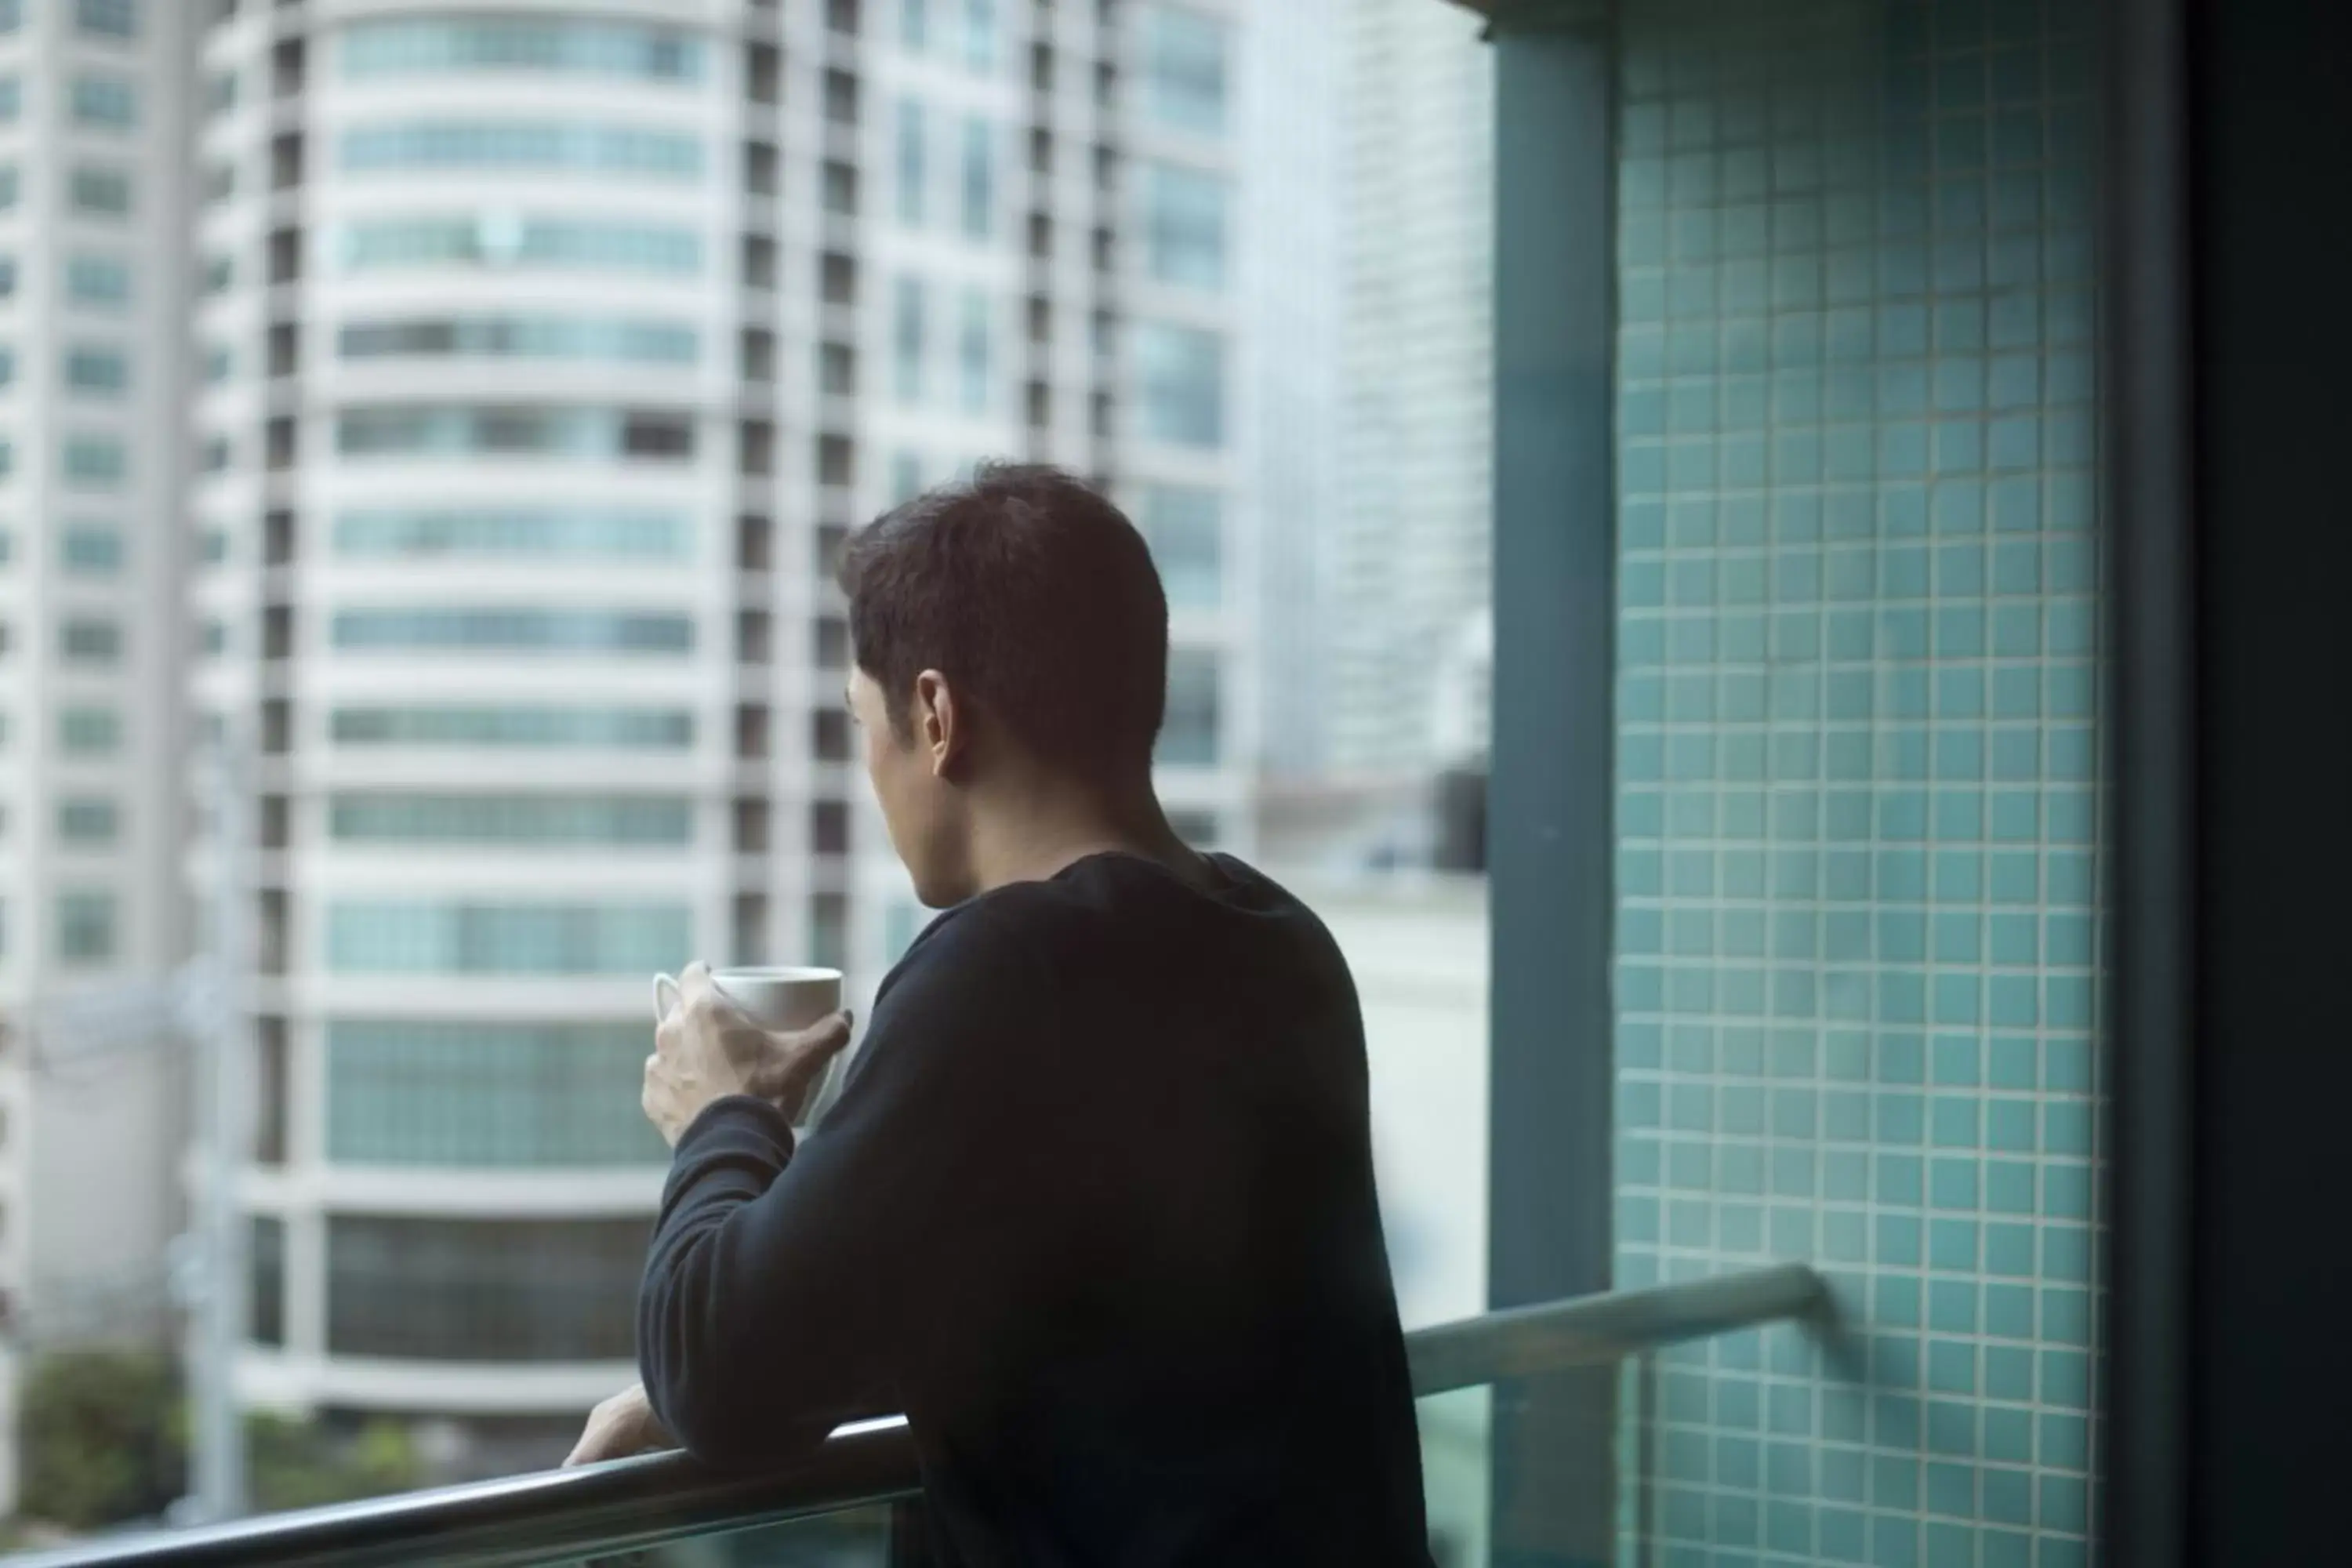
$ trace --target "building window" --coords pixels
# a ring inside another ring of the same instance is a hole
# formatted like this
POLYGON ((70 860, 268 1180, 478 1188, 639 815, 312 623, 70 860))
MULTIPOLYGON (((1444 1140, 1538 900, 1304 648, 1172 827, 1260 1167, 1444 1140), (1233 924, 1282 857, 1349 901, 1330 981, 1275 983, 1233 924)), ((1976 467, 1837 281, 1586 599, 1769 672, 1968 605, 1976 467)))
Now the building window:
POLYGON ((130 269, 126 263, 110 258, 83 254, 70 257, 67 264, 67 294, 72 304, 114 308, 126 304, 130 292, 130 269))
POLYGON ((284 1344, 285 1317, 285 1222, 274 1215, 254 1215, 249 1235, 249 1339, 256 1344, 275 1347, 284 1344))
POLYGON ((834 967, 845 967, 847 956, 849 911, 846 896, 837 892, 818 892, 810 900, 810 951, 813 963, 834 967))
POLYGON ((121 734, 120 712, 108 707, 75 706, 62 709, 58 715, 58 735, 60 750, 68 755, 89 757, 115 754, 120 749, 121 734))
POLYGON ((1145 489, 1138 517, 1171 607, 1213 608, 1221 602, 1223 586, 1220 497, 1216 491, 1192 487, 1153 484, 1145 489))
POLYGON ((992 232, 994 207, 993 155, 994 129, 988 120, 974 115, 964 121, 961 166, 961 209, 962 233, 969 238, 984 241, 992 232))
POLYGON ((119 837, 119 814, 116 803, 110 798, 93 797, 67 797, 58 802, 57 828, 59 840, 66 845, 79 847, 112 845, 119 837))
POLYGON ((334 840, 364 843, 548 846, 684 846, 692 839, 692 803, 683 797, 655 795, 345 794, 333 795, 329 803, 329 832, 334 840))
POLYGON ((14 164, 0 165, 0 211, 14 210, 19 199, 20 188, 19 172, 14 164))
POLYGON ((690 553, 693 522, 686 513, 644 510, 632 508, 558 507, 353 509, 335 517, 332 537, 334 552, 345 557, 517 557, 641 559, 683 559, 690 553))
POLYGON ((339 1215, 327 1221, 326 1348, 331 1354, 439 1361, 517 1363, 625 1361, 633 1356, 635 1300, 650 1232, 647 1219, 487 1220, 339 1215))
POLYGON ((62 565, 66 573, 81 575, 110 576, 120 572, 124 554, 121 532, 113 528, 96 524, 77 523, 68 525, 60 534, 62 565))
POLYGON ((14 124, 21 115, 22 97, 21 81, 15 74, 0 76, 0 124, 14 124))
POLYGON ((83 76, 76 78, 71 88, 71 111, 74 120, 81 125, 101 129, 119 130, 131 128, 136 121, 135 89, 130 81, 113 77, 83 76))
POLYGON ((958 348, 961 410, 970 416, 984 413, 990 405, 992 316, 992 305, 990 296, 982 290, 967 289, 962 297, 958 348))
POLYGON ((1215 332, 1161 322, 1138 323, 1133 338, 1140 378, 1143 431, 1149 439, 1178 446, 1213 449, 1223 443, 1223 343, 1215 332))
POLYGON ((819 435, 816 441, 817 478, 821 485, 845 488, 855 484, 856 447, 851 437, 826 432, 819 435))
POLYGON ((997 22, 995 0, 964 0, 965 62, 970 70, 982 73, 991 72, 995 68, 997 47, 997 22))
POLYGON ((826 160, 821 171, 822 205, 825 212, 838 216, 854 217, 857 211, 858 172, 855 166, 836 160, 826 160))
POLYGON ((472 169, 505 169, 626 175, 677 181, 698 180, 703 172, 703 143, 691 135, 571 121, 517 121, 488 122, 425 121, 356 128, 344 132, 340 145, 342 166, 352 172, 472 169))
POLYGON ((338 450, 353 457, 509 455, 556 455, 577 458, 684 459, 692 454, 693 426, 688 416, 579 407, 396 405, 352 408, 341 414, 337 426, 338 450))
POLYGON ((1223 132, 1225 123, 1228 69, 1224 25, 1210 16, 1175 6, 1153 5, 1144 19, 1144 97, 1147 113, 1157 121, 1182 130, 1213 134, 1223 132))
POLYGON ((1209 766, 1219 762, 1221 714, 1220 671, 1216 655, 1202 649, 1172 649, 1169 658, 1166 705, 1162 727, 1155 749, 1155 761, 1167 764, 1209 766))
POLYGON ((925 121, 921 104, 910 99, 903 99, 897 107, 897 213, 899 223, 908 226, 920 226, 925 220, 925 188, 927 173, 925 121))
POLYGON ((19 29, 22 20, 22 0, 0 0, 0 35, 12 34, 19 29))
POLYGON ((849 628, 845 620, 835 616, 820 616, 814 624, 814 658, 816 668, 825 671, 846 670, 851 663, 849 628))
POLYGON ((921 458, 917 453, 901 451, 894 455, 891 461, 891 505, 898 505, 913 499, 920 493, 923 488, 921 458))
POLYGON ((377 20, 352 25, 342 34, 341 61, 345 76, 361 79, 441 72, 484 71, 539 72, 612 76, 659 81, 694 81, 703 75, 703 53, 698 40, 676 29, 618 23, 512 18, 377 20))
POLYGON ((898 0, 899 24, 899 45, 906 52, 919 56, 929 48, 929 0, 898 0))
POLYGON ((519 219, 509 214, 395 218, 354 224, 341 231, 337 249, 343 270, 356 272, 437 266, 521 267, 687 275, 698 272, 704 263, 700 237, 692 227, 581 220, 519 219))
POLYGON ((118 349, 90 345, 76 345, 68 349, 64 376, 68 389, 76 393, 110 397, 119 395, 128 384, 128 357, 118 349))
POLYGON ((447 608, 352 608, 336 612, 331 621, 332 647, 358 651, 404 649, 419 651, 495 650, 608 654, 686 654, 693 647, 694 621, 686 614, 563 609, 447 608))
POLYGON ((235 369, 235 357, 233 349, 226 344, 215 343, 206 346, 203 357, 203 377, 207 384, 217 384, 232 378, 235 369))
POLYGON ((128 215, 131 203, 130 174, 121 171, 79 166, 72 171, 68 183, 68 201, 75 210, 89 215, 111 217, 128 215))
POLYGON ((819 390, 827 396, 853 396, 856 391, 856 358, 855 349, 847 344, 829 342, 819 344, 819 390))
POLYGON ((856 303, 858 273, 856 258, 835 251, 825 251, 820 257, 820 298, 826 306, 849 306, 856 303))
POLYGON ((227 113, 235 107, 237 95, 237 74, 233 68, 225 68, 211 75, 207 79, 205 91, 205 109, 208 115, 216 116, 227 113))
POLYGON ((338 707, 331 716, 330 733, 336 745, 556 750, 680 751, 692 748, 694 720, 688 710, 636 708, 552 708, 540 707, 338 707))
POLYGON ((13 349, 0 346, 0 389, 14 384, 16 364, 13 349))
POLYGON ((851 742, 848 715, 840 706, 827 706, 814 710, 812 716, 811 749, 814 759, 820 763, 842 763, 850 760, 851 742))
POLYGON ((129 39, 138 35, 137 0, 74 0, 77 30, 88 36, 129 39))
POLYGON ((699 354, 695 329, 667 322, 564 317, 492 317, 488 318, 427 318, 396 321, 350 323, 339 329, 338 355, 346 359, 459 357, 571 359, 678 364, 692 363, 699 354))
POLYGON ((471 1022, 334 1018, 326 1023, 327 1154, 331 1163, 460 1167, 599 1166, 662 1163, 667 1152, 637 1106, 646 1048, 646 1030, 636 1024, 471 1022))
POLYGON ((17 270, 16 259, 12 257, 0 257, 0 300, 13 298, 16 292, 17 270))
POLYGON ((917 405, 922 400, 925 324, 923 287, 919 279, 903 276, 895 281, 893 319, 893 394, 901 404, 917 405))
POLYGON ((624 974, 659 971, 682 962, 693 950, 691 912, 684 904, 560 904, 352 900, 331 902, 327 909, 327 968, 337 973, 555 974, 624 974))
POLYGON ((88 665, 110 666, 120 661, 122 643, 121 626, 112 618, 91 616, 76 616, 67 617, 59 626, 59 652, 65 662, 88 665))
POLYGON ((1218 176, 1171 164, 1156 163, 1148 167, 1144 186, 1146 207, 1146 251, 1150 277, 1160 281, 1210 289, 1223 289, 1225 280, 1226 235, 1226 185, 1218 176))
POLYGON ((858 79, 848 71, 828 68, 823 77, 823 104, 825 121, 833 124, 853 128, 860 121, 858 79))
POLYGON ((1175 809, 1168 812, 1167 816, 1171 828, 1181 841, 1192 848, 1204 851, 1214 847, 1219 838, 1219 820, 1213 811, 1175 809))
POLYGON ((68 964, 95 964, 111 961, 117 954, 117 900, 111 892, 79 890, 61 893, 57 905, 57 944, 59 960, 68 964))

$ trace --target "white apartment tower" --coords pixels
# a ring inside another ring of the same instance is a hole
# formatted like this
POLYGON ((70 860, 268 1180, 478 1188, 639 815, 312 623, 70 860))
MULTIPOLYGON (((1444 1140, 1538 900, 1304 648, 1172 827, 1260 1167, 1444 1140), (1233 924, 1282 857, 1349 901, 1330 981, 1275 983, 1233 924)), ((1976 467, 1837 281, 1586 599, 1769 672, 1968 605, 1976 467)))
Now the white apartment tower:
MULTIPOLYGON (((1246 553, 1233 545, 1223 99, 1232 19, 1212 2, 1167 8, 1082 0, 210 1, 197 52, 197 473, 189 501, 203 652, 187 682, 213 732, 254 745, 257 1135, 246 1174, 252 1311, 236 1379, 243 1400, 295 1411, 430 1417, 446 1468, 488 1471, 547 1461, 591 1403, 631 1378, 631 1307, 665 1152, 635 1108, 654 973, 690 958, 838 962, 868 991, 919 919, 856 779, 840 698, 850 650, 829 562, 850 528, 983 457, 1038 457, 1106 482, 1151 533, 1181 604, 1164 757, 1168 795, 1193 833, 1234 844, 1248 832, 1246 553)), ((189 866, 200 891, 217 860, 201 846, 189 866)))
POLYGON ((184 479, 184 19, 180 6, 121 0, 0 0, 0 1513, 14 1506, 16 1374, 37 1350, 93 1340, 163 1342, 170 1329, 163 1255, 178 1220, 176 1153, 184 1136, 180 1060, 153 1008, 111 1006, 103 1027, 90 1021, 90 1002, 157 988, 189 942, 176 858, 183 833, 178 677, 186 651, 179 603, 184 563, 176 500, 184 479))

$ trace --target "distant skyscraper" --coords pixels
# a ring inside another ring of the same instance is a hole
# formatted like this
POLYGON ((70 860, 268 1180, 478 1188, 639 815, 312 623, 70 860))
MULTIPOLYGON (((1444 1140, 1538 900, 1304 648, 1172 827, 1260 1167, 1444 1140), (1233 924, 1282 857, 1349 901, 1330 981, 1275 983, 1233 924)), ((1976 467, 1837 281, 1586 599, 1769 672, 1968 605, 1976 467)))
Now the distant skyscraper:
POLYGON ((1333 621, 1318 581, 1340 516, 1341 332, 1345 300, 1333 283, 1341 274, 1345 127, 1340 120, 1346 61, 1337 47, 1351 0, 1261 0, 1237 13, 1245 36, 1239 112, 1247 155, 1238 171, 1241 233, 1236 253, 1243 347, 1239 429, 1250 522, 1244 533, 1258 553, 1261 765, 1279 780, 1312 778, 1328 766, 1330 670, 1326 649, 1333 621))
POLYGON ((58 1023, 77 1002, 163 979, 188 944, 178 883, 184 813, 176 674, 187 654, 180 615, 184 283, 184 7, 119 0, 0 1, 0 1511, 14 1504, 16 1359, 43 1346, 97 1338, 157 1338, 168 1328, 164 1247, 177 1223, 177 1153, 184 1132, 176 1058, 148 1009, 120 1008, 110 1025, 58 1023))
MULTIPOLYGON (((1329 653, 1328 736, 1329 771, 1349 778, 1421 777, 1462 758, 1440 753, 1449 734, 1443 709, 1458 702, 1465 680, 1445 679, 1489 603, 1493 98, 1490 55, 1474 44, 1480 20, 1468 11, 1424 0, 1348 0, 1346 20, 1342 492, 1323 567, 1329 653)), ((1471 740, 1484 749, 1484 713, 1471 740)))
POLYGON ((202 40, 200 395, 194 518, 208 564, 194 587, 210 650, 191 679, 200 706, 258 737, 258 1141, 250 1173, 252 1323, 238 1374, 244 1398, 289 1408, 440 1415, 450 1468, 509 1469, 557 1454, 583 1409, 631 1377, 631 1308, 664 1151, 635 1109, 653 973, 689 956, 844 963, 868 989, 919 921, 857 778, 840 698, 851 649, 831 563, 848 530, 885 506, 990 456, 1050 459, 1107 482, 1148 531, 1178 604, 1162 783, 1182 828, 1229 844, 1248 833, 1246 553, 1237 549, 1228 220, 1234 27, 1223 5, 1017 7, 984 0, 613 5, 470 14, 424 3, 327 15, 248 3, 222 8, 202 40))

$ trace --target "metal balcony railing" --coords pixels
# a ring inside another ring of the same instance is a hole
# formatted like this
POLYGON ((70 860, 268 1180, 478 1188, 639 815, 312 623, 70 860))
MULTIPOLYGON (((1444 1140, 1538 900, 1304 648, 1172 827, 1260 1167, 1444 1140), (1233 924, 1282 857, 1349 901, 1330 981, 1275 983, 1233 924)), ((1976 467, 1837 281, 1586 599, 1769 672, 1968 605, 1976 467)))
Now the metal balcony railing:
MULTIPOLYGON (((359 1567, 430 1563, 436 1568, 505 1568, 638 1551, 666 1542, 823 1515, 913 1495, 919 1489, 913 1445, 904 1419, 894 1417, 841 1428, 803 1461, 754 1476, 715 1474, 678 1451, 172 1531, 94 1541, 9 1562, 17 1568, 359 1567)), ((1507 1310, 1423 1330, 1407 1337, 1414 1389, 1418 1396, 1618 1361, 1666 1346, 1771 1323, 1806 1319, 1826 1326, 1829 1296, 1811 1268, 1792 1263, 1738 1275, 1507 1310)))

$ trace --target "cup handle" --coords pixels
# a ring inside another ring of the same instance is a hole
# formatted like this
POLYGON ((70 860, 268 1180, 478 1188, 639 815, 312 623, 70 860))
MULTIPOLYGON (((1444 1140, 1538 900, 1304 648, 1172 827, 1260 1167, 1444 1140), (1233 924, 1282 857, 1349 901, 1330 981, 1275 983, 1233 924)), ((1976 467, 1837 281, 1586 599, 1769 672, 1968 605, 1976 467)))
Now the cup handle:
POLYGON ((667 973, 657 973, 654 978, 655 1012, 657 1024, 667 1020, 682 1000, 682 992, 674 977, 667 973))

